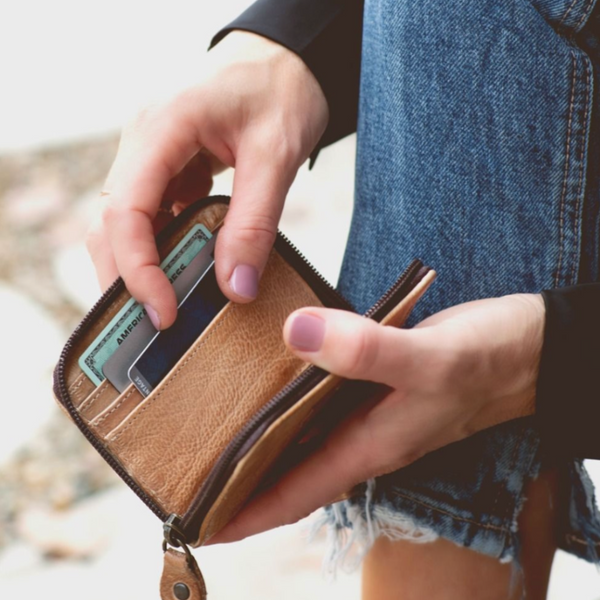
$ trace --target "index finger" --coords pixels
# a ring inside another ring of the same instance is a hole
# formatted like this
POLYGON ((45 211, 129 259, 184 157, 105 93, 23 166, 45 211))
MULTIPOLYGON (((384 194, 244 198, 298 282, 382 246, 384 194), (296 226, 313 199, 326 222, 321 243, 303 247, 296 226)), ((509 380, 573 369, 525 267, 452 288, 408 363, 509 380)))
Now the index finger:
POLYGON ((197 138, 187 138, 186 128, 174 127, 172 125, 152 127, 152 134, 135 132, 133 142, 127 140, 120 149, 106 186, 110 194, 106 209, 103 214, 103 223, 118 271, 133 297, 144 306, 157 329, 169 327, 176 318, 176 300, 173 288, 159 266, 159 257, 154 235, 153 222, 170 179, 180 171, 197 150, 197 138), (152 147, 148 148, 147 140, 152 142, 152 147))

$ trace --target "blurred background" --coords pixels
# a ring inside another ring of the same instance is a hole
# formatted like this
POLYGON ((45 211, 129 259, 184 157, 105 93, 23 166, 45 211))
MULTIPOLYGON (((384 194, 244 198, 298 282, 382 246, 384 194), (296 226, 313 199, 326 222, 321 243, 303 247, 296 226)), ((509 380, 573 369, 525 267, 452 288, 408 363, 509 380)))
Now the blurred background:
MULTIPOLYGON (((87 600, 156 598, 162 558, 160 523, 115 476, 56 407, 51 392, 51 373, 66 338, 100 294, 83 239, 99 193, 117 148, 120 127, 142 103, 192 81, 213 34, 249 4, 249 0, 226 0, 208 4, 190 0, 150 3, 139 0, 105 0, 101 2, 21 0, 0 5, 0 45, 2 88, 0 99, 0 308, 4 320, 0 342, 0 371, 4 400, 4 418, 0 420, 0 598, 59 596, 65 600, 80 600, 83 586, 87 600)), ((321 574, 320 565, 325 545, 321 537, 308 546, 306 532, 307 522, 266 533, 236 544, 197 550, 196 554, 213 598, 228 600, 240 597, 293 600, 307 597, 351 600, 360 598, 359 573, 340 573, 334 582, 321 574)), ((322 152, 312 172, 303 167, 289 195, 281 228, 330 282, 336 282, 352 210, 355 142, 352 136, 322 152)), ((600 576, 593 566, 559 552, 552 575, 550 598, 600 599, 600 576)), ((232 172, 217 177, 214 193, 231 193, 232 172)), ((600 482, 600 470, 594 461, 588 465, 595 480, 600 482)))

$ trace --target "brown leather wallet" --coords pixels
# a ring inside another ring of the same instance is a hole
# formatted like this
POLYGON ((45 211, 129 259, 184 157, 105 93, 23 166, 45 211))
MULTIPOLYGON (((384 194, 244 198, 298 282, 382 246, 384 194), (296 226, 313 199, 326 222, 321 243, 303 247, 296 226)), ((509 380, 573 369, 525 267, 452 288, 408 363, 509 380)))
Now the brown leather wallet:
MULTIPOLYGON (((313 451, 332 428, 365 402, 378 401, 389 389, 371 382, 345 380, 298 359, 283 344, 281 329, 288 314, 303 306, 321 306, 353 310, 350 304, 317 273, 285 237, 279 233, 261 280, 257 299, 246 305, 228 302, 162 381, 146 398, 132 384, 121 394, 106 379, 97 387, 78 366, 79 357, 130 297, 121 278, 110 287, 81 322, 65 346, 54 374, 54 393, 59 404, 108 463, 164 524, 165 569, 161 583, 162 599, 203 599, 206 593, 200 572, 188 548, 202 545, 230 521, 250 497, 266 487, 313 451)), ((436 276, 433 270, 415 259, 390 289, 365 315, 386 325, 400 326, 436 276)), ((228 208, 228 196, 213 196, 197 202, 176 218, 156 239, 161 257, 166 256, 195 224, 200 223, 213 233, 222 223, 228 208)))

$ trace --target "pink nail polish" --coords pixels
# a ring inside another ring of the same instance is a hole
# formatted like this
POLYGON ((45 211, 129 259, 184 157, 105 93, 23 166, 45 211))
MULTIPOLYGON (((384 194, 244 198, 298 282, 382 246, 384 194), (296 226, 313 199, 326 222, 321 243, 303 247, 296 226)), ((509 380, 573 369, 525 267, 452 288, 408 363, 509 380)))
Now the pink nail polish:
POLYGON ((235 294, 245 298, 252 299, 256 298, 258 291, 258 270, 253 266, 241 264, 237 266, 234 270, 230 280, 231 287, 235 294))
POLYGON ((158 314, 155 309, 154 309, 148 304, 144 304, 144 307, 153 325, 156 330, 160 330, 160 318, 158 314))
POLYGON ((319 317, 308 314, 300 314, 294 317, 290 330, 289 339, 289 343, 296 349, 309 352, 315 352, 321 349, 325 333, 325 321, 319 317))

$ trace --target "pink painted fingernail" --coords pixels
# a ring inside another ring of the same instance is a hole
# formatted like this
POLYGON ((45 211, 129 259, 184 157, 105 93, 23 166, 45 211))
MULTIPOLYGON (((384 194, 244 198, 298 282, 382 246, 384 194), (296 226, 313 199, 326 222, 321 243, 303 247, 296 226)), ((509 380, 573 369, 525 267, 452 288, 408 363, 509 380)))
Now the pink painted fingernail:
POLYGON ((144 304, 144 307, 153 325, 156 330, 160 330, 160 318, 158 314, 155 309, 154 309, 148 304, 144 304))
POLYGON ((230 279, 230 285, 235 294, 248 299, 255 299, 258 293, 258 270, 253 266, 241 264, 235 268, 230 279))
POLYGON ((308 314, 300 314, 295 316, 292 322, 289 335, 289 343, 296 349, 309 352, 315 352, 321 349, 325 333, 325 321, 319 317, 308 314))

